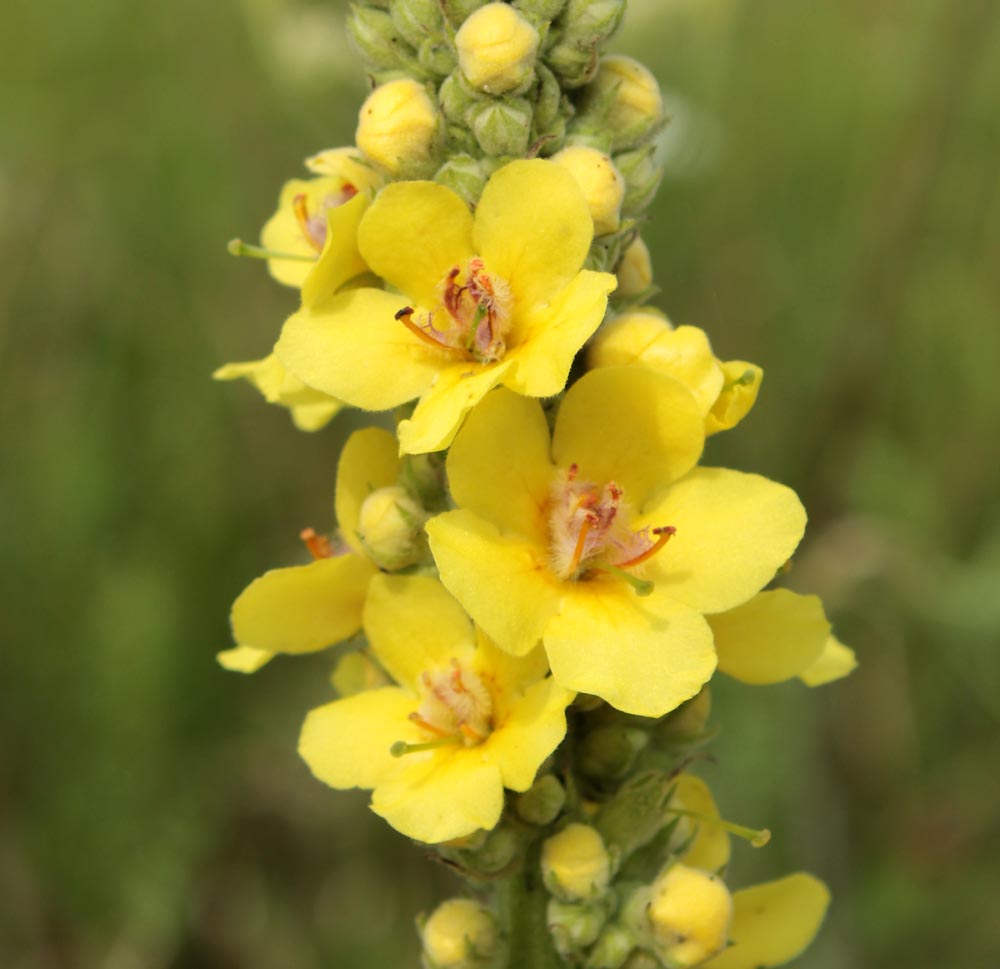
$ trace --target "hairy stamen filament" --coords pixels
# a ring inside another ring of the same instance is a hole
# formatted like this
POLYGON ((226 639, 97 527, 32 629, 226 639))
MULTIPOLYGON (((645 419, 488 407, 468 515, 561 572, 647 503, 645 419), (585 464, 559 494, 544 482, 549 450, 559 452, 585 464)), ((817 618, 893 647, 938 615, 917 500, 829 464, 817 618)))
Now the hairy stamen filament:
POLYGON ((643 552, 629 560, 617 563, 618 567, 622 569, 627 569, 638 565, 652 558, 659 550, 663 548, 670 539, 676 532, 675 526, 666 526, 652 529, 652 534, 657 536, 656 542, 643 552))
POLYGON ((412 317, 415 310, 411 307, 404 307, 395 314, 395 319, 400 322, 415 335, 438 350, 460 350, 460 348, 451 346, 437 339, 423 327, 414 322, 412 317))

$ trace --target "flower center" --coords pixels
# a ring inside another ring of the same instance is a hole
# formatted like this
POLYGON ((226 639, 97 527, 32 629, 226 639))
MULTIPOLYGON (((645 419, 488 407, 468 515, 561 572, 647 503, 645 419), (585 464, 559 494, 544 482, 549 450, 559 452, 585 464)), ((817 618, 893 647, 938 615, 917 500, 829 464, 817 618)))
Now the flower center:
POLYGON ((506 340, 510 327, 511 294, 506 280, 486 272, 482 260, 476 257, 463 266, 455 265, 440 284, 436 308, 417 317, 412 307, 403 307, 395 317, 423 340, 440 349, 457 351, 483 364, 501 360, 506 350, 506 340))
POLYGON ((450 669, 422 673, 421 682, 425 693, 419 708, 409 718, 426 731, 432 740, 459 743, 465 746, 475 746, 485 741, 493 730, 493 697, 487 685, 477 673, 463 668, 456 659, 452 659, 450 669))
POLYGON ((548 508, 550 568, 559 579, 574 580, 588 578, 599 572, 607 572, 633 582, 639 594, 649 594, 652 585, 635 579, 626 571, 644 563, 660 550, 676 531, 672 526, 645 528, 635 531, 629 526, 631 511, 625 502, 623 489, 612 481, 599 485, 578 479, 578 465, 572 464, 568 470, 559 472, 553 485, 548 508))
POLYGON ((324 196, 317 209, 312 212, 309 211, 307 195, 303 192, 293 198, 293 210, 300 229, 305 240, 317 253, 321 253, 325 244, 327 232, 327 212, 344 204, 357 194, 357 188, 346 181, 338 193, 329 193, 324 196))

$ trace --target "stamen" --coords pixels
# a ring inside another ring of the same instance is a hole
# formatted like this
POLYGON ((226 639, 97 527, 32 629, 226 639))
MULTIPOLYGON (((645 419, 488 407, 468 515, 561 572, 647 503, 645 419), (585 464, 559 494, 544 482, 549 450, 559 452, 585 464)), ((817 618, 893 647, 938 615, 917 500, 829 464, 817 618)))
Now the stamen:
POLYGON ((300 533, 300 537, 315 560, 334 557, 334 552, 332 544, 328 538, 317 533, 312 527, 303 529, 300 533))
POLYGON ((584 520, 580 530, 574 550, 569 569, 570 573, 574 573, 578 568, 583 555, 585 545, 587 536, 593 524, 592 516, 587 515, 584 520))
POLYGON ((268 260, 273 259, 284 259, 297 261, 316 262, 315 257, 303 254, 289 253, 267 249, 260 246, 245 243, 241 239, 235 238, 227 242, 227 249, 230 255, 268 260))
POLYGON ((636 566, 646 561, 655 555, 659 550, 663 548, 676 532, 675 526, 666 526, 652 529, 652 534, 658 536, 657 541, 642 553, 629 560, 618 563, 619 568, 626 569, 636 566))
POLYGON ((433 724, 421 716, 418 712, 414 711, 408 715, 408 719, 429 732, 442 736, 452 736, 454 735, 433 724))
POLYGON ((294 197, 293 202, 293 210, 300 229, 306 241, 317 253, 321 253, 324 245, 318 241, 313 233, 310 221, 307 198, 303 192, 294 197))
POLYGON ((667 807, 666 812, 682 817, 687 817, 707 823, 717 825, 732 834, 747 840, 752 846, 757 848, 762 847, 769 843, 771 836, 769 829, 753 829, 727 821, 721 818, 709 816, 698 812, 679 808, 667 807))
POLYGON ((412 318, 414 311, 413 307, 405 307, 396 313, 394 318, 398 321, 402 323, 415 335, 438 350, 456 350, 461 348, 453 347, 439 341, 435 338, 423 328, 414 322, 412 318))

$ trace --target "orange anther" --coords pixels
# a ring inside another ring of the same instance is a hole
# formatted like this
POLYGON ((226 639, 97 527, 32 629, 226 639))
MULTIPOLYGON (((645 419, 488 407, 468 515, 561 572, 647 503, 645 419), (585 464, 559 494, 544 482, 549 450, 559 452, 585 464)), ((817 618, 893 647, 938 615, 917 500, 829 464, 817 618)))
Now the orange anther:
POLYGON ((676 528, 672 526, 665 526, 667 527, 655 528, 651 532, 658 537, 655 543, 643 552, 628 561, 618 563, 618 568, 630 568, 640 564, 648 560, 660 550, 670 539, 676 532, 676 528))
POLYGON ((303 529, 300 533, 300 537, 312 555, 315 560, 334 557, 334 553, 332 544, 328 538, 317 533, 312 527, 303 529))

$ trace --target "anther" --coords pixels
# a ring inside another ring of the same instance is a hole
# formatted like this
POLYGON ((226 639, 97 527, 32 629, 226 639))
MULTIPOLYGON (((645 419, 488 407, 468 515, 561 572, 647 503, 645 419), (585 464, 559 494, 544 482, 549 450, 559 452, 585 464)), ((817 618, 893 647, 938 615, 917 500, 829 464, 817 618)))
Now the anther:
POLYGON ((666 526, 652 529, 652 534, 657 536, 657 540, 648 549, 631 559, 624 562, 618 563, 619 567, 625 569, 633 567, 647 561, 666 545, 676 532, 675 526, 666 526))
POLYGON ((317 533, 312 527, 303 529, 300 533, 300 537, 315 560, 333 557, 334 553, 332 544, 328 538, 317 533))

